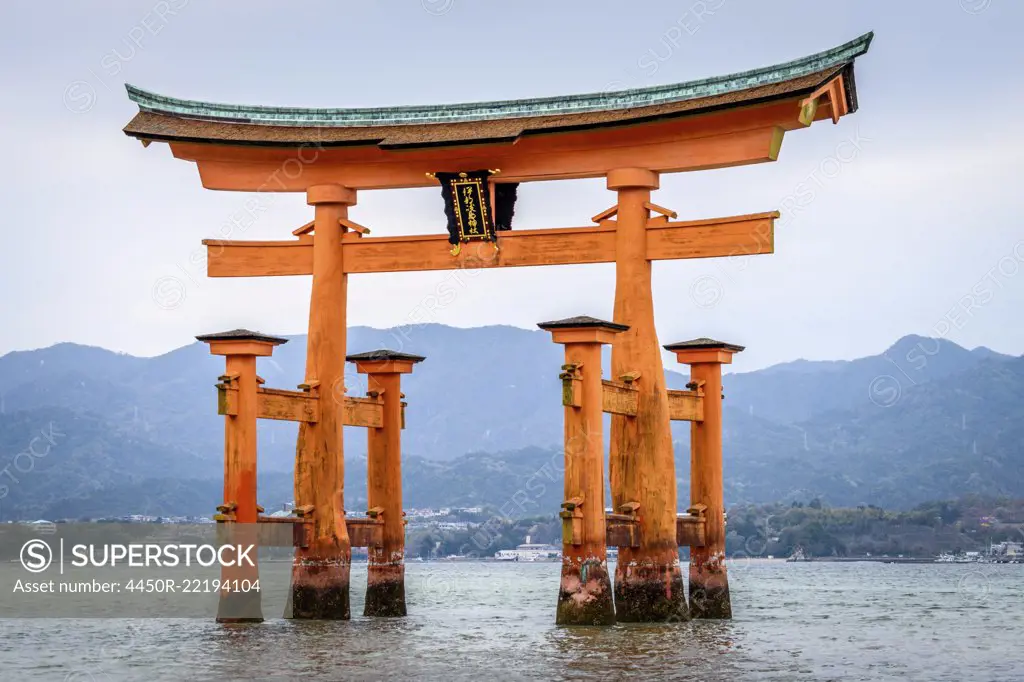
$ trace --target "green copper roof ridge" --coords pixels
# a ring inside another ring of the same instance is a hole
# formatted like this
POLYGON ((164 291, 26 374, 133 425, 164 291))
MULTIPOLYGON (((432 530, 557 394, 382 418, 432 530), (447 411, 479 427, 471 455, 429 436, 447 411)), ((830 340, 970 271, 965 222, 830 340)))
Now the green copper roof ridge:
POLYGON ((845 65, 867 52, 874 34, 870 32, 837 47, 777 65, 692 81, 611 92, 601 92, 576 95, 438 105, 411 105, 375 108, 311 108, 256 105, 247 106, 186 100, 156 94, 126 83, 129 98, 143 111, 209 120, 281 126, 364 127, 372 126, 470 122, 487 120, 562 115, 617 110, 671 103, 711 96, 782 82, 845 65))

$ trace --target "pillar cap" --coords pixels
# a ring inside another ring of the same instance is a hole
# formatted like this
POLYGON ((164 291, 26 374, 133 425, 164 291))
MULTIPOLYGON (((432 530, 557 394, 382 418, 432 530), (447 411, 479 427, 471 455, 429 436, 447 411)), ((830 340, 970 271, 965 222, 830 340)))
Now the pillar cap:
POLYGON ((537 323, 540 329, 548 331, 562 329, 597 328, 615 332, 620 332, 629 330, 629 326, 616 323, 584 315, 564 319, 537 323))
POLYGON ((359 373, 411 373, 413 365, 423 361, 426 357, 385 349, 375 350, 346 356, 346 361, 355 363, 359 373))
POLYGON ((684 364, 699 364, 703 363, 720 364, 731 364, 733 354, 743 351, 745 347, 704 337, 675 343, 662 346, 667 350, 676 354, 677 361, 684 364))
POLYGON ((417 363, 427 359, 423 356, 399 352, 387 349, 381 349, 346 356, 346 361, 350 362, 369 361, 407 361, 417 363))
POLYGON ((196 336, 196 340, 207 343, 215 341, 250 341, 270 343, 276 346, 289 342, 286 338, 272 336, 242 328, 232 330, 196 336))
POLYGON ((335 203, 333 204, 355 205, 357 202, 355 191, 350 188, 341 185, 333 184, 322 184, 320 185, 312 185, 307 188, 307 205, 313 205, 335 203))
POLYGON ((628 326, 588 316, 577 316, 559 320, 539 323, 538 326, 542 329, 551 332, 553 342, 560 344, 588 344, 592 343, 605 344, 613 343, 616 334, 629 330, 628 326))
POLYGON ((254 356, 271 356, 275 346, 287 343, 287 339, 264 334, 245 329, 237 329, 228 331, 197 336, 196 340, 209 344, 211 354, 229 356, 249 355, 254 356))
POLYGON ((660 183, 659 175, 651 170, 640 168, 620 168, 607 171, 607 188, 614 191, 632 188, 639 188, 655 190, 659 189, 660 183))
POLYGON ((663 346, 664 349, 669 351, 690 350, 720 350, 735 353, 745 351, 745 347, 705 337, 668 344, 663 346))

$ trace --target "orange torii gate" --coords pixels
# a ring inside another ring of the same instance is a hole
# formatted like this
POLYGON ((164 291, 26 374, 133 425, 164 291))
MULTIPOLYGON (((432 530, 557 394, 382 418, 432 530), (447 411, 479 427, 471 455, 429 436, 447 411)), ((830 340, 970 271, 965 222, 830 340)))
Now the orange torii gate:
MULTIPOLYGON (((564 502, 567 547, 575 547, 575 527, 592 547, 601 524, 620 551, 614 582, 614 617, 621 621, 652 621, 681 616, 730 617, 731 611, 725 572, 722 503, 720 392, 721 366, 738 347, 704 339, 668 348, 693 367, 691 391, 668 392, 654 322, 651 270, 653 261, 772 253, 776 212, 681 222, 675 212, 650 201, 661 174, 776 161, 784 134, 826 118, 835 122, 858 108, 852 63, 869 48, 869 34, 833 49, 779 65, 705 80, 619 92, 528 100, 382 109, 313 109, 225 105, 177 99, 126 86, 141 111, 124 130, 144 143, 167 142, 174 157, 196 163, 204 188, 253 192, 304 192, 314 219, 294 231, 294 239, 264 242, 206 239, 209 277, 312 275, 305 392, 317 410, 317 420, 301 419, 296 456, 296 502, 310 531, 307 546, 298 548, 291 578, 295 617, 347 619, 351 538, 344 514, 342 429, 347 404, 330 398, 342 389, 346 351, 347 278, 349 274, 615 262, 616 284, 613 327, 592 326, 587 355, 593 358, 593 344, 612 343, 612 381, 603 383, 602 411, 612 412, 609 474, 614 513, 604 516, 595 481, 587 477, 589 495, 564 502), (605 177, 615 205, 593 217, 591 226, 509 231, 490 216, 499 212, 520 182, 605 177), (370 230, 348 217, 360 191, 429 186, 440 181, 445 191, 450 235, 369 237, 370 230), (690 514, 679 518, 670 422, 673 417, 693 421, 690 514), (678 557, 679 543, 692 546, 688 607, 678 557)), ((594 391, 593 362, 565 370, 564 383, 582 382, 581 396, 594 391)), ((607 606, 599 618, 559 608, 559 622, 608 622, 607 606)), ((398 595, 401 572, 395 567, 380 594, 398 595)), ((561 331, 568 355, 579 353, 580 334, 561 331)), ((596 408, 567 388, 567 410, 596 408)), ((404 597, 400 609, 367 604, 367 614, 404 613, 404 597)), ((388 379, 382 400, 394 411, 394 389, 388 379)), ((386 448, 388 461, 397 456, 397 441, 386 448)), ((398 567, 402 558, 394 554, 386 559, 398 567)))

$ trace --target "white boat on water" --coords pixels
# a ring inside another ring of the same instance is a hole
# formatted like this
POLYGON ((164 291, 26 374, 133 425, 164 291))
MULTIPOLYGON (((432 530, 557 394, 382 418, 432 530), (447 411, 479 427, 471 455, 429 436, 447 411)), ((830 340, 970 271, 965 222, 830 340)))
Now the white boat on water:
POLYGON ((524 544, 518 545, 515 549, 501 550, 495 553, 495 559, 501 561, 549 561, 561 559, 561 548, 557 546, 549 544, 539 544, 530 542, 531 537, 527 536, 524 544))

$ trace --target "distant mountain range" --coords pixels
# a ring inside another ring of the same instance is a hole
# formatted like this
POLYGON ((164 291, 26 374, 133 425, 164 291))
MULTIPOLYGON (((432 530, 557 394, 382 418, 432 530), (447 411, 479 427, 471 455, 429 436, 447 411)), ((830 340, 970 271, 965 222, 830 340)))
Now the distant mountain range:
MULTIPOLYGON (((945 340, 907 336, 880 355, 849 361, 796 361, 725 377, 725 491, 729 503, 758 503, 819 498, 832 505, 872 504, 897 508, 970 493, 1024 497, 1024 360, 982 348, 968 350, 945 340)), ((99 516, 132 513, 209 514, 220 501, 223 427, 213 387, 224 363, 198 342, 155 358, 139 358, 69 343, 0 357, 0 519, 99 516)), ((387 347, 428 357, 402 382, 409 404, 403 439, 406 506, 511 505, 511 513, 555 512, 561 499, 559 447, 563 425, 557 376, 563 353, 546 332, 499 326, 465 329, 426 325, 390 330, 350 328, 349 352, 387 347)), ((290 499, 296 426, 281 422, 260 422, 260 499, 268 508, 290 499)), ((297 336, 258 365, 269 387, 292 388, 303 380, 305 336, 297 336)), ((346 502, 351 510, 365 505, 365 432, 346 429, 346 502)), ((688 485, 688 424, 676 424, 677 472, 684 507, 688 485)), ((365 379, 352 369, 347 382, 350 396, 365 392, 365 379)), ((667 371, 669 387, 683 388, 687 377, 667 371)))

